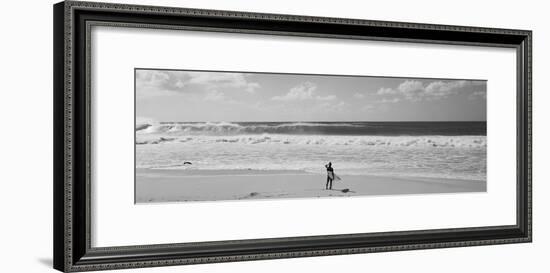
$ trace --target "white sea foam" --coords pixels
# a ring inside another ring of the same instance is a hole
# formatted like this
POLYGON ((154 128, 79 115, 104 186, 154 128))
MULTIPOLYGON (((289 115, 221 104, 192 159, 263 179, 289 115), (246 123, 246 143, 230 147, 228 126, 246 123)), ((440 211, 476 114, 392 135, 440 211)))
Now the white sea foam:
POLYGON ((409 124, 403 124, 397 132, 407 132, 410 128, 414 135, 395 135, 395 125, 390 124, 381 129, 376 124, 354 123, 251 123, 241 124, 224 122, 180 123, 172 123, 144 122, 136 125, 136 168, 172 169, 227 170, 294 170, 320 174, 325 172, 324 165, 329 161, 333 162, 336 173, 342 176, 360 174, 454 178, 486 181, 486 153, 487 143, 486 136, 479 133, 481 129, 471 128, 477 124, 463 124, 459 129, 453 124, 440 124, 439 130, 447 135, 424 134, 433 128, 424 124, 411 129, 409 124), (393 134, 383 135, 384 130, 388 130, 393 134), (193 163, 183 165, 183 161, 193 163), (475 135, 466 135, 473 131, 475 135), (335 132, 341 135, 330 134, 335 132))
MULTIPOLYGON (((431 147, 438 148, 449 147, 453 148, 470 147, 486 147, 486 136, 338 136, 316 135, 289 135, 273 134, 251 135, 213 136, 194 135, 180 136, 175 136, 171 134, 161 134, 149 133, 136 135, 136 144, 157 144, 171 141, 190 144, 208 144, 212 143, 270 145, 286 145, 290 144, 303 145, 340 145, 363 146, 388 146, 411 147, 431 147)), ((146 130, 154 131, 147 128, 146 130)))
POLYGON ((218 138, 214 137, 198 137, 190 136, 172 139, 166 137, 143 140, 154 144, 136 145, 136 167, 141 168, 222 170, 296 170, 320 174, 324 172, 324 164, 331 160, 338 174, 344 175, 363 174, 398 175, 473 179, 474 180, 485 180, 486 164, 486 137, 440 137, 436 136, 424 137, 345 137, 349 139, 340 137, 282 136, 276 140, 271 136, 218 138), (183 165, 187 161, 192 162, 192 165, 183 165))

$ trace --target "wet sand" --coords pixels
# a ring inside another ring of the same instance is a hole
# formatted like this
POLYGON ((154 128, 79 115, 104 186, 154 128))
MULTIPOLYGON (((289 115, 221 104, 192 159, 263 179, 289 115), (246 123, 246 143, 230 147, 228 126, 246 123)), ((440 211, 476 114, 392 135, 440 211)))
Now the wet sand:
POLYGON ((438 193, 486 192, 486 183, 483 181, 455 179, 408 177, 391 177, 368 175, 341 175, 342 181, 333 181, 333 190, 325 190, 326 175, 292 171, 214 170, 172 170, 136 169, 136 203, 204 201, 257 199, 351 196, 378 195, 416 194, 438 193))

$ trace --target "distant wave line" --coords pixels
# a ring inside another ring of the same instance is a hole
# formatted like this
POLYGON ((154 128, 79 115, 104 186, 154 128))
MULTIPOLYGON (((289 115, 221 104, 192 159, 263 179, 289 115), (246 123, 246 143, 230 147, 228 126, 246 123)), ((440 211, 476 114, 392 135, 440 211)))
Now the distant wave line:
POLYGON ((409 147, 460 148, 460 147, 467 148, 486 147, 487 141, 485 136, 327 136, 317 135, 313 136, 309 135, 273 135, 266 134, 262 135, 247 135, 225 136, 177 136, 173 137, 167 136, 141 135, 136 138, 136 144, 140 145, 149 144, 178 143, 183 145, 210 144, 229 144, 266 145, 287 145, 291 144, 298 145, 344 145, 409 147))
POLYGON ((175 135, 226 135, 249 134, 285 134, 308 135, 486 135, 486 122, 466 122, 462 123, 450 122, 428 123, 398 123, 344 122, 327 123, 323 122, 293 122, 289 123, 271 122, 252 122, 246 123, 214 122, 181 123, 178 122, 174 123, 148 123, 136 124, 135 130, 137 134, 161 134, 163 133, 175 135))

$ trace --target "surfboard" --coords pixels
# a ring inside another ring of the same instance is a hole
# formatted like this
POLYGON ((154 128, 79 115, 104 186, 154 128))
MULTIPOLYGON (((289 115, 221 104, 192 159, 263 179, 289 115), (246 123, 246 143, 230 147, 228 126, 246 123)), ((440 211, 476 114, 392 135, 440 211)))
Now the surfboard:
POLYGON ((338 176, 333 173, 335 172, 327 172, 329 178, 333 180, 337 180, 338 181, 342 179, 338 176))

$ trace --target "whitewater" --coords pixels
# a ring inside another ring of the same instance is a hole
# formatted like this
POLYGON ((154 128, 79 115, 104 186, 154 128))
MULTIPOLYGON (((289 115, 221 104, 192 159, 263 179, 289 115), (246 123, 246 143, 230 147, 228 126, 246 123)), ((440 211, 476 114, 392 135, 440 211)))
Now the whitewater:
POLYGON ((486 181, 486 122, 156 122, 136 123, 136 168, 151 169, 235 170, 289 170, 310 173, 325 173, 324 164, 332 162, 337 173, 341 175, 378 175, 453 178, 486 181))

